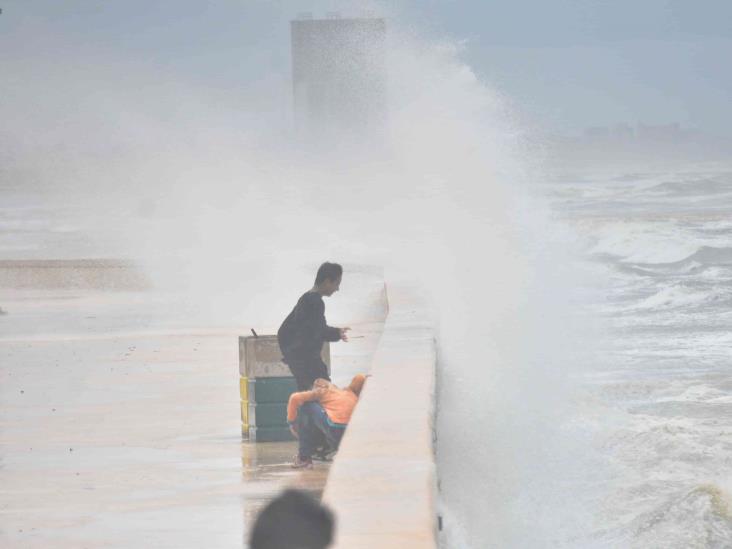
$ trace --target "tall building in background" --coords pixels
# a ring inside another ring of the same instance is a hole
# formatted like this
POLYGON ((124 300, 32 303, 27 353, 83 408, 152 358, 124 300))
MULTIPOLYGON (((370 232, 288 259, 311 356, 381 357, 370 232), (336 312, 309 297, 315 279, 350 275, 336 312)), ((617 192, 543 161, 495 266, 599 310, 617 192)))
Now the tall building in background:
POLYGON ((359 136, 379 131, 386 120, 386 64, 385 55, 386 21, 380 18, 343 19, 335 16, 325 19, 315 20, 305 15, 291 22, 292 68, 295 122, 298 130, 305 135, 359 136))

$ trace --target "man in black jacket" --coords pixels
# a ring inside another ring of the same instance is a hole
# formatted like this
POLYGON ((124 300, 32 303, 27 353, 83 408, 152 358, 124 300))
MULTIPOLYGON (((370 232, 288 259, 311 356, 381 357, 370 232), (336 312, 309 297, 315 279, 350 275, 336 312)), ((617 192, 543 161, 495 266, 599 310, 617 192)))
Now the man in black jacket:
POLYGON ((315 379, 321 378, 330 380, 326 365, 320 356, 324 341, 347 341, 349 328, 337 328, 328 326, 325 318, 323 296, 330 296, 339 290, 343 270, 341 265, 327 262, 322 264, 318 270, 313 288, 302 295, 294 308, 284 321, 278 331, 278 340, 283 356, 283 360, 289 367, 296 380, 299 391, 310 390, 315 379))

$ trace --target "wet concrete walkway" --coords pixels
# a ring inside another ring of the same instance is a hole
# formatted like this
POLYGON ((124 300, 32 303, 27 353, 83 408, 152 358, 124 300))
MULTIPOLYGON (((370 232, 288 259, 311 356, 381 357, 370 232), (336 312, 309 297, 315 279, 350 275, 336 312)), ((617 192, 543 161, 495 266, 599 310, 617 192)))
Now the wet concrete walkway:
MULTIPOLYGON (((0 547, 50 548, 143 547, 246 547, 247 532, 259 509, 285 486, 296 486, 320 495, 330 466, 318 463, 313 471, 295 471, 288 466, 296 450, 295 443, 247 443, 240 439, 237 336, 243 329, 211 330, 160 329, 154 319, 138 330, 82 329, 69 334, 70 318, 93 324, 97 318, 113 325, 115 316, 136 314, 127 307, 119 307, 119 294, 71 292, 19 292, 0 289, 0 302, 8 313, 0 318, 0 547)), ((350 323, 355 334, 365 336, 333 347, 334 381, 341 384, 360 371, 367 371, 384 321, 370 319, 350 323)))

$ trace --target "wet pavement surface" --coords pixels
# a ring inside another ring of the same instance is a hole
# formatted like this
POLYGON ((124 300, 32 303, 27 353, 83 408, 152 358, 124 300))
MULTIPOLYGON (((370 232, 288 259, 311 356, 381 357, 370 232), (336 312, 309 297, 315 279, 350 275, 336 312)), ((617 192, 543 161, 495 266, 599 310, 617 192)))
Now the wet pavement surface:
MULTIPOLYGON (((317 462, 313 470, 299 471, 290 468, 296 443, 250 443, 240 438, 237 336, 244 328, 195 329, 169 326, 153 317, 140 328, 133 316, 145 308, 124 306, 131 297, 96 292, 26 291, 0 290, 0 302, 8 314, 0 317, 0 547, 246 547, 247 533, 259 510, 284 487, 297 487, 321 495, 330 464, 317 462)), ((358 371, 367 371, 383 325, 373 318, 349 323, 360 338, 333 347, 334 382, 342 384, 358 371)), ((143 304, 146 296, 137 294, 132 303, 143 304)))

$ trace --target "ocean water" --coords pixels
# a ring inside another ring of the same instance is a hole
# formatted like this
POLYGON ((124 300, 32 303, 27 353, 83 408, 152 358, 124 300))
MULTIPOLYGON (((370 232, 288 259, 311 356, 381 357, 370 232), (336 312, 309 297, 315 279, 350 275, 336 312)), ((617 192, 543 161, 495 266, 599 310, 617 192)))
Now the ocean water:
MULTIPOLYGON (((583 257, 606 275, 601 289, 586 305, 589 314, 602 319, 605 330, 597 349, 598 363, 577 378, 584 400, 576 410, 594 431, 593 446, 607 461, 605 467, 587 478, 597 482, 591 527, 576 544, 609 547, 668 548, 732 548, 732 287, 732 172, 717 168, 658 173, 614 174, 594 177, 560 176, 545 185, 544 192, 557 216, 572 227, 582 241, 583 257)), ((576 545, 569 538, 556 545, 576 545)))

